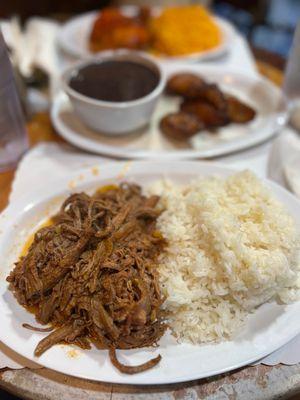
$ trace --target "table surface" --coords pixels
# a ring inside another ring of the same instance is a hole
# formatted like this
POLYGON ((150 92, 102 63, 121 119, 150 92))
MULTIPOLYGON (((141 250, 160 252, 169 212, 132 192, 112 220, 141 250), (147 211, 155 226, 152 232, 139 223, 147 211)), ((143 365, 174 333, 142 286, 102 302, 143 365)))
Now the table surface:
MULTIPOLYGON (((52 400, 60 398, 67 400, 114 399, 127 400, 133 397, 145 400, 156 398, 167 399, 180 399, 185 398, 198 399, 228 399, 232 400, 243 399, 266 399, 289 398, 300 391, 300 365, 287 366, 283 365, 278 365, 271 367, 260 364, 256 366, 249 366, 233 372, 202 380, 173 385, 147 386, 118 385, 87 381, 61 374, 44 368, 33 370, 26 368, 19 370, 4 369, 0 371, 0 386, 10 392, 25 399, 43 399, 52 400)), ((59 142, 63 140, 54 132, 48 114, 43 113, 34 116, 28 124, 28 132, 31 146, 42 141, 52 141, 59 142)), ((15 171, 0 173, 0 211, 6 206, 8 199, 15 171)), ((257 65, 260 72, 277 84, 281 84, 282 78, 282 72, 267 63, 258 61, 257 65)))

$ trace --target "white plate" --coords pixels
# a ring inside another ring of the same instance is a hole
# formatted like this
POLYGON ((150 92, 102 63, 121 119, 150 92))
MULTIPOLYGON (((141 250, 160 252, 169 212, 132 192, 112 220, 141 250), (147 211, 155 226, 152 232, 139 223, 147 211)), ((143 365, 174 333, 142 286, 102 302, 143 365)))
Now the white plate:
MULTIPOLYGON (((117 383, 136 384, 165 384, 197 379, 229 371, 251 363, 276 350, 300 333, 300 302, 289 305, 279 305, 273 302, 264 305, 249 317, 245 328, 235 340, 215 344, 196 346, 185 344, 177 344, 173 338, 168 335, 163 336, 158 349, 140 349, 120 352, 120 358, 131 364, 140 363, 161 352, 162 360, 157 367, 143 373, 131 376, 121 374, 111 365, 106 351, 77 349, 73 347, 57 345, 52 348, 37 359, 33 355, 34 348, 45 334, 29 331, 21 327, 24 322, 35 324, 33 317, 19 305, 8 290, 5 279, 18 255, 26 237, 35 230, 40 222, 55 212, 62 201, 70 192, 93 189, 100 185, 127 179, 145 185, 164 176, 178 182, 185 182, 197 176, 204 176, 215 174, 226 177, 235 171, 223 166, 198 162, 121 162, 99 167, 99 175, 95 176, 95 169, 86 169, 48 187, 37 188, 30 198, 24 198, 10 205, 0 217, 0 264, 1 268, 0 291, 0 340, 20 354, 46 367, 68 374, 83 378, 117 383)), ((272 189, 274 193, 286 206, 297 222, 299 222, 300 202, 292 195, 274 183, 265 180, 266 185, 272 189)))
MULTIPOLYGON (((89 51, 89 37, 95 20, 99 13, 98 11, 92 11, 94 12, 85 13, 75 17, 66 22, 61 28, 58 34, 58 44, 65 52, 74 57, 79 58, 85 58, 95 54, 89 51)), ((222 42, 214 48, 206 51, 183 56, 172 57, 162 56, 158 58, 164 61, 192 61, 190 62, 202 61, 219 57, 226 53, 233 43, 235 36, 235 31, 231 24, 221 18, 213 17, 221 30, 222 38, 222 42)), ((138 11, 138 7, 134 6, 124 6, 119 8, 125 15, 132 16, 136 15, 138 11)))
POLYGON ((183 71, 189 71, 202 76, 211 82, 218 83, 225 92, 233 94, 252 106, 257 112, 256 118, 248 124, 232 124, 218 130, 217 134, 209 132, 202 132, 192 138, 190 142, 179 144, 171 141, 161 134, 159 127, 159 121, 166 113, 178 110, 179 99, 168 97, 162 97, 156 108, 149 126, 136 133, 117 137, 108 136, 92 130, 84 125, 73 111, 72 106, 66 95, 60 93, 54 100, 51 111, 52 121, 57 131, 62 137, 76 146, 88 151, 104 155, 116 157, 142 159, 180 159, 209 158, 223 155, 242 150, 266 141, 279 131, 286 119, 286 104, 280 89, 267 80, 261 77, 251 77, 220 67, 209 67, 190 65, 184 67, 174 65, 168 68, 167 74, 183 71))

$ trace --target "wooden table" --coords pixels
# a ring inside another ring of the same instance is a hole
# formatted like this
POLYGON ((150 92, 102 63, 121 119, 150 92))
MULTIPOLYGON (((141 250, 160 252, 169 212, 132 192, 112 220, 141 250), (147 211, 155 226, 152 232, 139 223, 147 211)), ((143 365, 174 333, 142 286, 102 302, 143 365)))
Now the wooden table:
MULTIPOLYGON (((22 398, 44 400, 56 400, 60 398, 64 400, 96 400, 101 399, 128 400, 134 398, 145 400, 156 398, 163 399, 226 399, 235 400, 288 398, 300 392, 300 365, 289 366, 279 365, 272 367, 258 365, 243 368, 234 372, 207 379, 174 385, 146 386, 137 386, 115 385, 78 379, 61 374, 44 368, 33 370, 26 368, 19 370, 11 370, 7 369, 0 371, 0 387, 22 398)), ((53 129, 47 114, 40 114, 35 116, 28 125, 31 146, 41 141, 62 141, 53 129)), ((14 176, 14 170, 0 174, 0 211, 4 208, 7 203, 12 181, 14 176)), ((257 62, 258 70, 279 85, 282 79, 282 73, 277 69, 263 62, 257 62)))

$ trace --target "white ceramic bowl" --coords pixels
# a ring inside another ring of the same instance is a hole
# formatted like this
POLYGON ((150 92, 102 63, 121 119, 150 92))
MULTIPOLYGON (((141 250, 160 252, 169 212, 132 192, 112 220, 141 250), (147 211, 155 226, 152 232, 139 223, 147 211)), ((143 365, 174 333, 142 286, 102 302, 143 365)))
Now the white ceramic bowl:
POLYGON ((77 115, 87 126, 99 132, 114 135, 124 134, 138 129, 148 124, 153 112, 158 99, 164 88, 166 79, 163 71, 155 59, 140 52, 121 50, 119 51, 107 51, 100 53, 94 57, 74 65, 65 71, 62 76, 62 82, 63 88, 69 97, 77 115), (70 87, 69 83, 71 78, 81 68, 95 62, 112 61, 116 60, 129 61, 141 64, 155 70, 159 75, 159 81, 156 87, 147 95, 132 101, 120 102, 113 102, 94 99, 81 94, 70 87))

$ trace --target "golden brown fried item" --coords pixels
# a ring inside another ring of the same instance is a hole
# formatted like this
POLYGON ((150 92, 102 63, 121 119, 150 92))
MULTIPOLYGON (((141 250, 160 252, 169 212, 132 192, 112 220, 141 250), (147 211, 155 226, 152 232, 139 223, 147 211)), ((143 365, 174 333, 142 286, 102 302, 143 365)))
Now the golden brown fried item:
POLYGON ((151 16, 151 9, 149 6, 145 5, 141 6, 140 6, 138 14, 136 18, 141 24, 148 24, 150 20, 151 16))
POLYGON ((147 32, 144 27, 143 27, 138 24, 133 24, 133 23, 126 26, 122 26, 114 29, 111 35, 106 35, 111 38, 113 47, 109 48, 117 48, 138 49, 143 49, 148 42, 149 36, 147 32))
POLYGON ((180 112, 165 116, 161 121, 160 128, 165 135, 178 140, 183 140, 187 139, 200 130, 205 129, 213 129, 227 125, 231 122, 238 123, 246 123, 252 120, 255 116, 256 112, 251 108, 233 96, 224 94, 217 84, 208 83, 203 79, 197 75, 190 73, 179 73, 172 76, 167 83, 166 91, 170 94, 181 96, 184 100, 180 107, 180 112))
POLYGON ((186 140, 194 135, 203 128, 203 126, 194 115, 189 114, 184 112, 179 112, 175 113, 169 114, 162 118, 160 123, 160 127, 163 133, 167 136, 172 139, 181 140, 186 140))
POLYGON ((202 88, 202 89, 199 94, 199 99, 206 101, 220 111, 226 112, 227 108, 227 104, 225 95, 222 92, 216 84, 207 84, 205 83, 202 88))
POLYGON ((231 121, 231 122, 238 123, 245 123, 249 122, 255 118, 256 112, 250 106, 246 105, 235 97, 230 95, 228 95, 226 99, 227 100, 228 114, 231 121))
POLYGON ((134 49, 142 49, 149 44, 150 37, 148 31, 139 18, 140 17, 134 18, 125 16, 117 8, 106 8, 99 13, 99 15, 96 19, 90 37, 90 50, 95 52, 107 49, 127 48, 134 49))
POLYGON ((213 128, 227 125, 229 121, 226 113, 221 112, 213 107, 212 105, 202 100, 198 99, 196 100, 185 100, 181 105, 180 109, 185 112, 193 115, 202 123, 205 128, 213 128))
POLYGON ((188 73, 181 73, 174 75, 168 80, 167 84, 166 89, 168 93, 174 95, 178 95, 188 99, 194 99, 200 96, 203 88, 206 83, 198 76, 194 74, 188 73))

